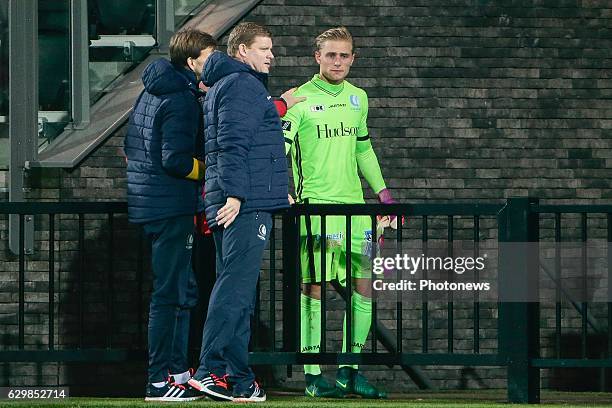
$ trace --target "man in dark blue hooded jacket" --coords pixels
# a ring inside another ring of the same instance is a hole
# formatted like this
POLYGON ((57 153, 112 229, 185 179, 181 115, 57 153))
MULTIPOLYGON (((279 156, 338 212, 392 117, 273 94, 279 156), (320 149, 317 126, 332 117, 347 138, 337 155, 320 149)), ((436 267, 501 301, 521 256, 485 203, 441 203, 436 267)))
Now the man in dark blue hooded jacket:
POLYGON ((190 310, 197 304, 197 289, 191 263, 194 225, 193 216, 203 208, 201 196, 201 180, 204 172, 203 119, 197 86, 206 60, 216 47, 216 42, 210 35, 196 30, 185 30, 175 34, 170 41, 170 61, 162 58, 153 62, 143 72, 144 90, 138 98, 131 116, 124 144, 127 159, 128 209, 130 221, 142 225, 152 244, 153 291, 151 296, 148 331, 149 365, 146 401, 188 401, 201 398, 202 394, 184 385, 190 378, 187 359, 190 310))
POLYGON ((209 88, 204 105, 206 149, 205 208, 207 220, 213 232, 217 257, 217 278, 211 297, 203 335, 199 369, 188 383, 215 399, 243 402, 260 402, 266 399, 265 393, 254 380, 254 375, 248 365, 248 344, 250 336, 250 317, 253 312, 262 256, 271 230, 271 212, 289 206, 287 185, 288 181, 282 129, 276 108, 266 88, 267 76, 273 58, 271 34, 266 28, 252 23, 241 23, 231 31, 228 41, 228 56, 217 51, 211 55, 205 66, 202 80, 209 88), (228 374, 234 390, 230 389, 226 374, 228 374))

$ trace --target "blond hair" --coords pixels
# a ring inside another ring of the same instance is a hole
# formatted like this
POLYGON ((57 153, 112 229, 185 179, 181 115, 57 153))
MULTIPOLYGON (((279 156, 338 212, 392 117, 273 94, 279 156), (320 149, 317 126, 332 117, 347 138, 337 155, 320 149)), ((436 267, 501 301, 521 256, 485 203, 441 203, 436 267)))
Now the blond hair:
POLYGON ((346 41, 351 43, 351 51, 353 48, 353 40, 351 34, 346 27, 340 26, 342 27, 337 27, 331 28, 325 31, 315 38, 315 51, 320 51, 324 43, 329 40, 336 41, 346 41))

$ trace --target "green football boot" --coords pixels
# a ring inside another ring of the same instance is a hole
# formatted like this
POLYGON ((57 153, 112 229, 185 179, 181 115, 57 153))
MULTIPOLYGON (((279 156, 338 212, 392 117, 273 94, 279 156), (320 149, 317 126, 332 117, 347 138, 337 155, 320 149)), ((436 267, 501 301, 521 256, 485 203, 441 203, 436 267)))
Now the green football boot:
POLYGON ((331 385, 323 378, 322 374, 317 375, 305 374, 306 382, 305 395, 309 397, 328 398, 343 398, 344 394, 337 388, 331 385))
POLYGON ((368 381, 363 375, 359 374, 358 370, 348 367, 342 367, 337 370, 336 387, 344 393, 347 394, 353 394, 370 399, 386 399, 387 396, 386 392, 379 390, 371 384, 368 381))

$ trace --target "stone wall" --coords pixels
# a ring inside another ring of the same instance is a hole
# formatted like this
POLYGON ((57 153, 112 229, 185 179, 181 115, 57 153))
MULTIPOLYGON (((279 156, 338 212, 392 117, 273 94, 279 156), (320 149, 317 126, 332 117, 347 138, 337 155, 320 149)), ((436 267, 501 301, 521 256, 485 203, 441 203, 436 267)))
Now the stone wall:
MULTIPOLYGON (((369 93, 369 130, 388 186, 400 202, 501 202, 510 197, 533 195, 546 203, 609 203, 612 196, 612 89, 610 49, 612 45, 612 4, 602 0, 424 1, 374 0, 352 1, 263 0, 244 20, 266 24, 273 32, 276 61, 269 83, 273 96, 307 81, 318 70, 311 53, 314 36, 331 26, 346 25, 354 36, 357 57, 348 80, 369 93)), ((46 169, 31 172, 28 199, 47 201, 125 200, 125 172, 121 149, 124 126, 74 170, 46 169)), ((90 366, 46 364, 0 364, 0 382, 7 385, 68 383, 96 387, 81 374, 90 369, 104 377, 127 372, 126 384, 143 384, 144 364, 90 366)), ((46 307, 48 239, 47 220, 37 219, 36 250, 27 260, 27 344, 37 348, 46 346, 46 307)), ((70 344, 74 339, 74 285, 79 269, 75 264, 76 219, 64 216, 59 223, 56 247, 58 300, 64 305, 58 341, 70 344)), ((0 333, 6 345, 14 343, 17 330, 16 300, 17 258, 8 252, 6 218, 0 215, 0 333)), ((493 368, 425 367, 424 371, 439 388, 504 387, 506 370, 493 368)), ((105 285, 104 267, 86 269, 93 294, 87 301, 91 317, 88 342, 104 344, 94 330, 105 321, 105 300, 94 290, 105 285)), ((114 268, 120 276, 116 310, 134 310, 134 258, 116 259, 114 268)), ((103 262, 108 231, 104 219, 87 220, 88 259, 92 265, 103 262)), ((446 304, 433 304, 430 309, 429 352, 446 352, 446 304)), ((455 313, 455 352, 472 351, 472 306, 458 304, 455 313)), ((393 392, 415 388, 403 371, 377 366, 365 369, 369 378, 382 382, 393 392)), ((420 304, 404 312, 405 351, 419 352, 421 344, 420 304)), ((496 351, 497 308, 483 305, 480 337, 482 353, 496 351)), ((564 350, 574 352, 581 322, 574 309, 564 306, 564 350)), ((135 232, 120 215, 115 222, 119 231, 115 243, 120 253, 133 254, 135 232)), ((268 379, 286 387, 299 387, 303 378, 298 367, 289 379, 284 366, 260 372, 268 379)), ((338 349, 342 316, 340 300, 331 300, 329 347, 338 349)), ((544 355, 553 355, 554 309, 550 306, 542 312, 544 355)), ((126 314, 114 343, 127 344, 134 341, 136 315, 126 314)), ((446 218, 430 219, 431 238, 445 239, 446 218)), ((543 371, 543 386, 565 387, 564 374, 543 371)), ((568 216, 565 240, 577 239, 579 220, 568 216)), ((456 219, 457 236, 471 236, 471 219, 456 219)), ((483 238, 495 239, 495 219, 482 222, 483 238)), ((409 220, 405 236, 420 237, 420 220, 409 220)), ((596 237, 606 236, 602 217, 589 221, 596 237)), ((262 301, 269 299, 269 278, 265 271, 262 282, 262 301)), ((607 329, 605 316, 598 310, 593 311, 598 324, 607 329)), ((552 237, 551 220, 545 221, 543 237, 552 237)), ((281 262, 277 252, 277 290, 280 290, 281 262)), ((381 309, 381 315, 392 326, 391 309, 381 309)), ((367 201, 373 202, 374 194, 366 188, 367 201)), ((281 252, 280 230, 277 230, 277 249, 281 252)), ((262 305, 262 316, 268 316, 268 305, 262 305)), ((146 285, 141 307, 146 311, 146 285)), ((277 322, 277 341, 282 336, 277 322)), ((6 186, 2 172, 0 187, 6 186)))

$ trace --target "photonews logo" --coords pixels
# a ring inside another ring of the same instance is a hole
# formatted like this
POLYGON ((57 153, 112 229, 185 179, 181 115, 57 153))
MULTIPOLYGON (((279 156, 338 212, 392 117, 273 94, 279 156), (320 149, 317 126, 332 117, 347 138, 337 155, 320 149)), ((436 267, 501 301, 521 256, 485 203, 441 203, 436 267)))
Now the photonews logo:
POLYGON ((318 139, 327 138, 342 137, 357 136, 358 131, 358 127, 353 127, 347 126, 345 127, 343 122, 340 122, 339 127, 333 128, 326 124, 322 127, 318 124, 317 127, 318 139))

